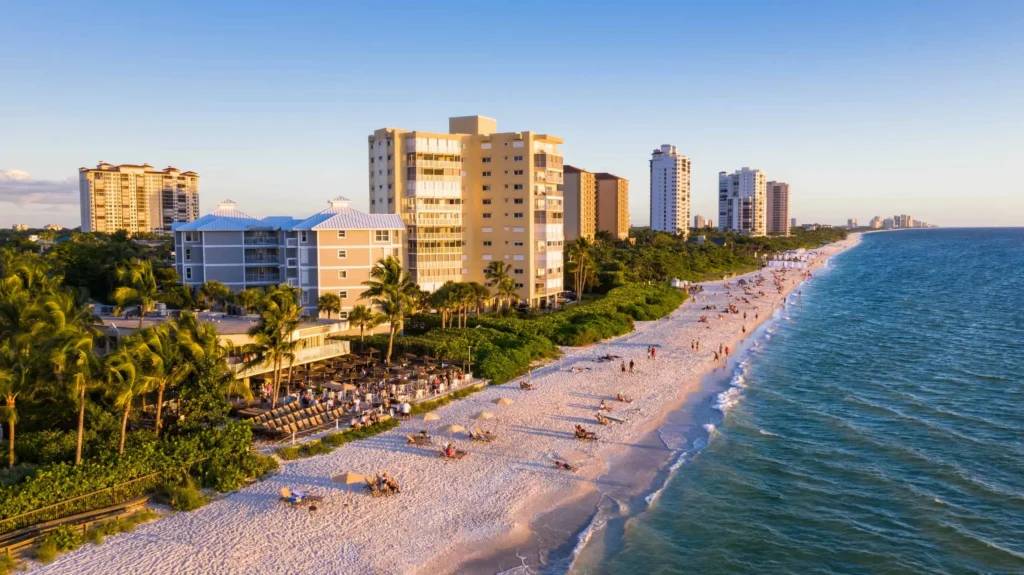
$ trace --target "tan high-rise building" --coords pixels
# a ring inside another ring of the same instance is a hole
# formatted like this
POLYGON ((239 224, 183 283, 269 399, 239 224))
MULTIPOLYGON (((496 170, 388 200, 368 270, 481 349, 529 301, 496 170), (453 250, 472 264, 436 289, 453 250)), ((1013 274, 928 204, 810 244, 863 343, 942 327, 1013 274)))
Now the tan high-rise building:
POLYGON ((563 182, 563 161, 559 148, 562 138, 530 132, 497 132, 496 120, 480 116, 449 118, 449 134, 384 128, 369 136, 370 206, 373 213, 400 213, 407 228, 406 261, 415 281, 425 290, 435 290, 446 281, 485 281, 484 269, 494 260, 509 264, 521 300, 533 306, 552 301, 562 289, 564 228, 562 191, 558 188, 563 182))
POLYGON ((767 222, 766 179, 764 171, 745 167, 731 174, 719 172, 719 215, 718 230, 723 231, 732 231, 751 236, 762 236, 767 234, 767 222))
POLYGON ((132 233, 147 232, 168 233, 174 223, 194 221, 198 216, 199 206, 199 175, 192 171, 183 172, 173 167, 157 170, 148 164, 138 165, 116 165, 100 162, 95 169, 80 167, 79 174, 82 232, 100 232, 111 233, 122 230, 132 233))
POLYGON ((788 236, 790 233, 790 227, 789 204, 790 200, 789 189, 790 187, 788 183, 773 181, 766 183, 767 213, 767 234, 780 234, 788 236))
POLYGON ((623 240, 629 237, 630 219, 628 203, 629 191, 629 183, 626 179, 607 173, 597 173, 596 177, 597 183, 597 230, 602 231, 607 231, 619 240, 623 240))
POLYGON ((595 174, 569 165, 564 165, 564 182, 562 186, 565 219, 564 228, 565 241, 570 242, 582 237, 592 240, 597 229, 597 182, 595 174))

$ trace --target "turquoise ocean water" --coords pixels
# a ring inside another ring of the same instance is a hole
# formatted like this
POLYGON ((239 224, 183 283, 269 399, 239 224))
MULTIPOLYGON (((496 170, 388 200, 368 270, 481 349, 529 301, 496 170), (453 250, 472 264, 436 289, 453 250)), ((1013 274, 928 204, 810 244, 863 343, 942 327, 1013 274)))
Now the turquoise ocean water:
POLYGON ((866 235, 859 247, 834 257, 826 270, 799 290, 750 351, 716 402, 721 415, 708 426, 707 445, 675 469, 651 507, 627 520, 623 537, 603 545, 601 556, 574 565, 572 572, 620 574, 675 573, 716 574, 751 573, 1024 573, 1024 229, 940 229, 866 235))

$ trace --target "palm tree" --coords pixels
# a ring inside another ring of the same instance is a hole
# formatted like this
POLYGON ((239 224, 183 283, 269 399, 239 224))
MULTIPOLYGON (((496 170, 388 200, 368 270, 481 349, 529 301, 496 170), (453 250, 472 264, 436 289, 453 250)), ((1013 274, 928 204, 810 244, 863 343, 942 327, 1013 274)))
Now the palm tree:
POLYGON ((105 366, 107 378, 110 385, 109 392, 113 399, 114 406, 123 409, 119 454, 123 454, 124 450, 128 422, 133 402, 135 398, 151 390, 154 384, 154 379, 143 374, 136 364, 137 358, 133 352, 141 342, 131 340, 134 338, 126 338, 119 351, 106 357, 105 366))
POLYGON ((158 285, 150 261, 146 260, 133 259, 125 266, 117 268, 116 275, 117 279, 122 285, 114 290, 114 296, 118 310, 123 310, 126 305, 139 305, 139 330, 142 326, 145 314, 155 309, 156 299, 159 294, 158 285))
POLYGON ((294 353, 298 343, 292 336, 299 323, 301 311, 290 297, 282 297, 282 292, 274 291, 267 296, 262 303, 261 316, 259 322, 247 331, 251 341, 243 347, 243 351, 252 356, 244 365, 248 369, 270 363, 273 376, 272 406, 276 404, 280 389, 281 377, 284 362, 289 360, 289 379, 290 377, 290 364, 296 358, 294 353))
POLYGON ((224 284, 215 280, 208 280, 202 284, 199 290, 199 297, 211 310, 214 304, 219 304, 223 307, 231 297, 231 290, 224 284))
POLYGON ((591 254, 591 244, 586 238, 581 237, 568 245, 566 250, 569 264, 567 268, 573 275, 573 279, 574 289, 578 298, 582 297, 583 291, 588 283, 592 282, 595 278, 595 270, 593 258, 591 254))
POLYGON ((469 282, 472 304, 474 306, 478 319, 482 310, 482 309, 486 307, 488 301, 491 297, 489 289, 484 285, 477 282, 469 282))
POLYGON ((163 324, 154 329, 145 331, 140 334, 140 341, 137 352, 140 364, 148 376, 154 380, 157 393, 156 415, 154 432, 158 438, 162 428, 162 419, 163 399, 166 389, 176 387, 192 372, 192 364, 186 360, 182 348, 177 340, 178 324, 172 321, 163 324))
POLYGON ((405 317, 414 307, 414 298, 418 297, 421 291, 411 278, 408 272, 403 270, 400 261, 391 255, 376 263, 370 272, 370 279, 362 284, 368 288, 360 295, 360 299, 369 299, 390 324, 390 334, 386 362, 390 364, 395 335, 403 326, 405 317))
POLYGON ((363 344, 364 331, 375 327, 383 323, 384 319, 380 314, 374 312, 368 307, 364 305, 356 305, 348 312, 348 320, 351 326, 359 328, 360 332, 360 343, 363 344))
POLYGON ((4 401, 4 405, 0 409, 0 419, 8 424, 9 462, 9 467, 13 469, 15 462, 15 427, 18 420, 16 401, 19 395, 29 391, 30 381, 29 377, 31 360, 28 348, 16 349, 9 341, 0 350, 0 396, 4 401))
POLYGON ((340 313, 341 309, 341 300, 337 293, 331 292, 326 292, 318 298, 318 313, 322 314, 326 312, 328 320, 331 318, 331 312, 340 313))
POLYGON ((264 296, 264 291, 258 288, 249 288, 237 293, 236 298, 237 304, 245 309, 246 313, 248 313, 250 309, 256 306, 264 296))
POLYGON ((499 305, 509 304, 514 300, 518 300, 518 291, 511 276, 512 266, 501 261, 492 261, 485 270, 485 277, 487 280, 487 286, 496 289, 496 297, 499 305))
POLYGON ((67 391, 74 399, 79 410, 75 465, 80 464, 84 435, 84 423, 87 391, 99 384, 93 376, 97 371, 98 362, 94 351, 95 339, 101 333, 92 325, 99 320, 89 309, 78 304, 70 293, 62 292, 45 297, 33 311, 36 322, 32 327, 31 336, 45 341, 46 360, 55 377, 58 387, 67 391))

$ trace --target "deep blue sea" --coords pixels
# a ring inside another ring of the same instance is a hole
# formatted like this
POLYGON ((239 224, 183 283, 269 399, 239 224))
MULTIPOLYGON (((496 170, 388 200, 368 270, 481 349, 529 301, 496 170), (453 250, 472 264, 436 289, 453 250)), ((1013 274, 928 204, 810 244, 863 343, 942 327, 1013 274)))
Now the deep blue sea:
POLYGON ((868 234, 860 246, 834 257, 825 271, 801 288, 739 368, 723 401, 724 415, 711 429, 707 444, 673 473, 652 507, 628 520, 623 539, 609 546, 601 560, 578 566, 573 571, 614 574, 855 573, 1024 573, 1024 229, 941 229, 868 234))

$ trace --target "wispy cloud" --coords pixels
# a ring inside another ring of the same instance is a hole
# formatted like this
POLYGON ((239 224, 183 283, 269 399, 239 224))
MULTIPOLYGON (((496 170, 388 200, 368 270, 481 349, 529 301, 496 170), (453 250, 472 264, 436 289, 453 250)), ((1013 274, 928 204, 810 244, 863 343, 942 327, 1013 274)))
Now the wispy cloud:
POLYGON ((65 180, 38 180, 31 178, 30 174, 21 169, 1 169, 0 174, 0 202, 9 202, 23 208, 55 207, 60 211, 69 211, 68 208, 78 205, 79 201, 78 183, 76 179, 72 177, 65 180))

